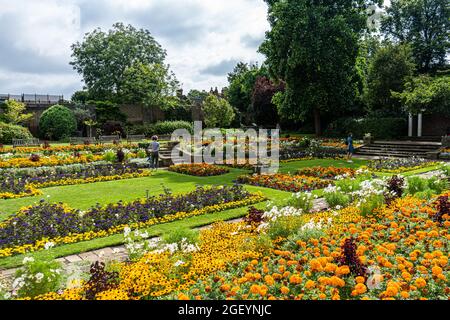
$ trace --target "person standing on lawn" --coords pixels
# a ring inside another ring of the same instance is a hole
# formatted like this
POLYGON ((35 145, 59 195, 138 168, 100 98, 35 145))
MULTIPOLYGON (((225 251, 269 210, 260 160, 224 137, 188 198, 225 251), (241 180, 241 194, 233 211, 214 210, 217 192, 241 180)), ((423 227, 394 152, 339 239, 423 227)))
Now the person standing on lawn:
POLYGON ((149 149, 149 153, 150 157, 149 158, 150 164, 150 168, 155 169, 159 168, 158 167, 159 155, 160 145, 158 141, 158 137, 156 135, 152 137, 152 141, 150 144, 149 149))
POLYGON ((349 133, 349 134, 346 140, 347 148, 347 158, 348 162, 353 162, 352 159, 352 158, 354 151, 353 140, 352 133, 349 133))

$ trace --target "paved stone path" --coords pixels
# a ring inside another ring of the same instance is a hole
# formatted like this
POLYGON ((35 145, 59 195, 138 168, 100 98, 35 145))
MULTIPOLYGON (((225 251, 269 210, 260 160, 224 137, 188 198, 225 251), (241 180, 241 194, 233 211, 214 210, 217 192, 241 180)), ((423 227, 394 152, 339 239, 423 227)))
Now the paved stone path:
MULTIPOLYGON (((56 259, 56 261, 61 262, 63 266, 63 268, 67 270, 73 266, 77 266, 84 271, 88 271, 90 264, 99 261, 103 262, 116 261, 120 262, 127 260, 128 256, 127 251, 124 245, 121 246, 109 247, 63 257, 56 259)), ((312 211, 316 212, 325 210, 329 207, 323 198, 314 199, 314 203, 312 211)), ((5 280, 9 281, 13 278, 17 268, 12 268, 14 269, 0 270, 0 280, 5 280)), ((237 219, 227 220, 227 223, 242 221, 242 217, 237 219)), ((211 228, 211 225, 205 225, 196 229, 201 230, 211 228)))

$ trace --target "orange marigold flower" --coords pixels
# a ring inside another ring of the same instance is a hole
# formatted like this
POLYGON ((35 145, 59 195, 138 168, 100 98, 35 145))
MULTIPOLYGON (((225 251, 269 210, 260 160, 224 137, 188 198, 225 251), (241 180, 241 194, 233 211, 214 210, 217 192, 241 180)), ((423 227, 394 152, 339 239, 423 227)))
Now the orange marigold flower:
POLYGON ((290 292, 290 289, 287 287, 284 286, 280 288, 282 289, 280 290, 282 294, 286 295, 287 294, 290 292))
POLYGON ((315 281, 311 280, 308 280, 305 285, 306 288, 309 289, 313 288, 315 285, 315 281))
POLYGON ((250 292, 253 294, 259 294, 260 292, 260 286, 258 285, 252 285, 250 288, 250 292))
POLYGON ((293 284, 300 284, 302 282, 302 278, 300 276, 296 275, 292 275, 289 280, 290 283, 293 284))
POLYGON ((350 270, 348 266, 342 266, 336 269, 336 274, 337 276, 349 274, 350 272, 350 270))
POLYGON ((356 283, 360 284, 365 282, 365 278, 361 276, 359 276, 355 278, 356 282, 356 283))
POLYGON ((272 276, 268 275, 267 274, 264 278, 265 282, 269 285, 273 285, 275 282, 274 278, 272 276))
POLYGON ((437 276, 443 272, 442 268, 438 266, 434 266, 432 269, 432 274, 436 276, 437 276))
POLYGON ((415 281, 415 285, 419 288, 421 288, 425 287, 427 283, 426 283, 425 279, 421 278, 417 278, 415 281))
POLYGON ((402 291, 400 294, 402 298, 406 299, 409 298, 409 293, 406 291, 402 291))
POLYGON ((367 291, 367 287, 362 283, 358 283, 355 287, 355 290, 358 294, 362 294, 366 292, 367 291))
POLYGON ((181 292, 178 296, 178 300, 190 300, 190 298, 186 295, 182 293, 181 292))

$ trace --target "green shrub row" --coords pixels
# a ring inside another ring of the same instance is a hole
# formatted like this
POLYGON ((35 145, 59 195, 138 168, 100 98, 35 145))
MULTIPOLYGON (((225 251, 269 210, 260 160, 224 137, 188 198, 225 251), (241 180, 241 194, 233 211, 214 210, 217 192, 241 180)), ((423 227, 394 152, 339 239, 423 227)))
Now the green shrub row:
POLYGON ((407 131, 407 120, 403 118, 367 118, 361 119, 345 118, 341 118, 330 123, 325 132, 325 136, 336 137, 343 137, 347 136, 349 132, 353 133, 354 138, 361 139, 366 133, 370 133, 376 139, 390 139, 405 136, 407 131))
POLYGON ((191 134, 193 131, 193 124, 189 122, 185 121, 161 121, 153 124, 137 125, 132 126, 129 130, 129 134, 144 134, 148 137, 155 135, 161 135, 172 134, 175 130, 180 129, 187 129, 191 134))

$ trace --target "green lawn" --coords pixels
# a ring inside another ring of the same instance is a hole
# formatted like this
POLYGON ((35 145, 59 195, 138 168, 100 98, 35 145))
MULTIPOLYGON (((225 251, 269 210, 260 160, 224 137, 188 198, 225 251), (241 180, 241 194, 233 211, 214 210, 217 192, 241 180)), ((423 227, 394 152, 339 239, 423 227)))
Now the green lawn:
MULTIPOLYGON (((44 195, 39 197, 4 200, 0 200, 0 220, 3 220, 23 206, 29 205, 43 198, 53 202, 63 202, 75 208, 86 209, 98 203, 105 204, 121 200, 130 201, 140 197, 145 197, 147 189, 150 195, 157 195, 162 193, 164 187, 168 187, 175 193, 185 193, 194 189, 196 185, 232 184, 239 175, 249 172, 245 170, 231 169, 229 174, 213 177, 196 177, 160 170, 150 177, 134 179, 49 188, 43 189, 44 195)), ((179 228, 193 228, 212 223, 216 221, 225 220, 241 217, 246 214, 247 208, 243 207, 212 214, 205 215, 153 226, 148 228, 151 235, 155 236, 163 234, 179 228)), ((120 244, 124 241, 121 233, 107 237, 84 242, 59 246, 47 251, 41 251, 31 254, 37 257, 50 256, 54 258, 120 244)), ((317 166, 332 166, 356 168, 367 163, 365 160, 354 160, 353 164, 342 160, 314 160, 298 161, 281 164, 280 172, 284 173, 293 172, 299 168, 317 166)), ((248 190, 253 192, 260 191, 275 204, 283 202, 290 197, 290 193, 267 188, 245 186, 248 190)), ((19 266, 23 259, 23 255, 0 258, 0 268, 4 269, 19 266)), ((268 204, 264 202, 255 206, 263 208, 268 204)), ((315 193, 320 194, 320 189, 315 193)))

